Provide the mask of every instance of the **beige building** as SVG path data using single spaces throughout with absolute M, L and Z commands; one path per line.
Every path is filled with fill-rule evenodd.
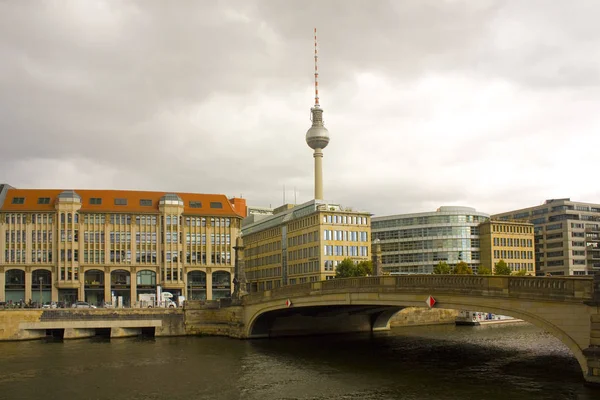
M 540 275 L 592 275 L 600 270 L 600 204 L 587 203 L 572 201 L 568 198 L 547 200 L 542 204 L 527 208 L 501 213 L 492 217 L 499 220 L 514 220 L 531 222 L 534 226 L 534 237 L 536 272 Z
M 242 228 L 245 250 L 245 269 L 249 292 L 267 290 L 281 286 L 331 279 L 335 276 L 335 268 L 343 259 L 348 258 L 357 261 L 370 260 L 370 214 L 366 212 L 359 212 L 320 200 L 313 200 L 297 206 L 285 205 L 274 210 L 274 214 L 257 218 L 257 216 L 244 220 Z
M 513 272 L 526 271 L 526 275 L 535 275 L 535 270 L 534 249 L 533 245 L 534 237 L 534 231 L 533 224 L 524 222 L 491 220 L 479 224 L 480 246 L 480 265 L 487 267 L 494 271 L 496 263 L 503 260 Z
M 240 232 L 242 218 L 246 216 L 245 200 L 221 195 L 107 190 L 54 190 L 16 189 L 6 185 L 0 185 L 0 245 L 4 251 L 0 252 L 0 301 L 60 301 L 68 305 L 78 300 L 96 304 L 111 303 L 119 299 L 126 305 L 135 304 L 140 293 L 156 293 L 157 286 L 176 295 L 182 295 L 189 299 L 212 299 L 229 296 L 232 288 L 233 268 L 233 246 Z

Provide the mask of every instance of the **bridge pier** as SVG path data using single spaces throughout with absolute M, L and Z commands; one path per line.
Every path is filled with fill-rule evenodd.
M 590 347 L 582 351 L 587 361 L 588 372 L 586 376 L 584 376 L 587 384 L 600 387 L 600 314 L 591 315 L 590 343 Z
M 96 335 L 96 330 L 92 328 L 93 329 L 85 328 L 66 328 L 64 329 L 64 333 L 63 340 L 74 339 L 87 338 L 92 337 Z
M 127 328 L 113 327 L 110 331 L 110 337 L 113 338 L 119 338 L 134 337 L 139 336 L 143 333 L 141 328 Z

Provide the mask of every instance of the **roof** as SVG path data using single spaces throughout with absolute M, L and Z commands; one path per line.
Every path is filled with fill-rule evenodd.
M 362 211 L 356 211 L 349 208 L 345 208 L 338 204 L 334 204 L 319 200 L 314 199 L 295 206 L 291 208 L 279 207 L 282 211 L 272 215 L 261 216 L 261 218 L 255 218 L 255 216 L 245 218 L 242 222 L 242 227 L 243 235 L 248 235 L 276 227 L 293 220 L 302 218 L 320 211 L 325 212 L 330 212 L 356 214 L 361 214 L 370 216 L 370 213 Z
M 206 194 L 138 191 L 116 190 L 78 190 L 42 189 L 21 189 L 9 188 L 6 192 L 4 201 L 0 206 L 0 211 L 39 212 L 54 212 L 57 199 L 67 193 L 70 197 L 77 196 L 81 198 L 82 206 L 79 212 L 116 212 L 139 213 L 158 213 L 159 202 L 163 196 L 170 198 L 178 196 L 184 202 L 184 214 L 199 215 L 224 215 L 245 217 L 246 210 L 234 208 L 232 202 L 239 204 L 242 199 L 235 198 L 230 200 L 224 194 Z M 23 204 L 13 204 L 13 198 L 24 198 Z M 91 204 L 91 198 L 101 198 L 101 204 Z M 126 205 L 116 205 L 116 199 L 126 199 Z M 50 198 L 49 202 L 45 204 L 40 204 L 39 198 Z M 221 208 L 212 208 L 210 203 L 221 203 Z M 149 206 L 141 205 L 141 200 L 149 200 Z M 190 207 L 191 201 L 195 207 Z

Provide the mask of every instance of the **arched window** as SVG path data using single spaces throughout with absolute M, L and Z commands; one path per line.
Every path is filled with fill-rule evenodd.
M 40 283 L 43 286 L 50 285 L 52 284 L 51 277 L 51 272 L 47 270 L 41 269 L 37 269 L 39 270 L 34 270 L 32 273 L 32 286 L 40 288 L 39 287 Z

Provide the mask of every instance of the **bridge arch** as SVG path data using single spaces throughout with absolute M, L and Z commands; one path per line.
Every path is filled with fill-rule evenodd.
M 288 286 L 265 292 L 250 294 L 244 298 L 246 317 L 246 335 L 250 338 L 257 337 L 280 336 L 288 334 L 309 334 L 311 329 L 324 327 L 328 318 L 335 320 L 336 331 L 381 330 L 389 328 L 389 321 L 396 312 L 407 307 L 426 307 L 425 300 L 431 294 L 436 300 L 435 308 L 481 311 L 512 316 L 528 322 L 550 333 L 566 345 L 578 361 L 586 378 L 590 375 L 589 359 L 583 351 L 591 347 L 591 315 L 598 314 L 597 307 L 585 304 L 593 298 L 592 279 L 564 278 L 457 276 L 429 276 L 350 278 Z

